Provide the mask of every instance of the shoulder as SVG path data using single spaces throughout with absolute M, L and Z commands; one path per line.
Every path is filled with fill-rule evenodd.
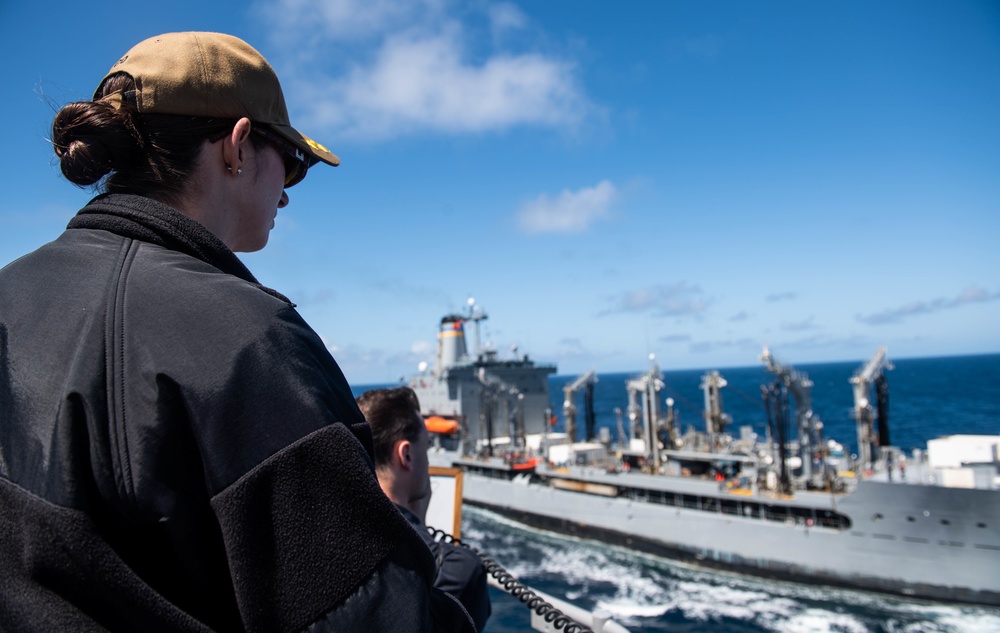
M 485 574 L 480 557 L 474 552 L 468 548 L 450 543 L 441 543 L 443 553 L 442 562 L 442 571 L 446 568 L 453 570 L 455 574 L 467 578 Z
M 265 347 L 294 345 L 303 345 L 325 353 L 325 346 L 290 303 L 264 290 L 256 284 L 220 270 L 208 263 L 185 254 L 147 243 L 137 243 L 136 253 L 123 267 L 123 287 L 119 290 L 125 301 L 126 318 L 134 323 L 155 325 L 158 331 L 218 342 L 220 347 L 235 349 L 248 342 L 256 341 Z
M 93 280 L 95 269 L 106 268 L 110 270 L 120 258 L 124 240 L 119 236 L 103 231 L 71 231 L 67 230 L 55 239 L 16 259 L 0 269 L 0 275 L 9 280 L 14 280 L 42 276 L 52 276 L 51 282 L 67 276 L 80 275 Z
M 228 408 L 240 405 L 243 415 L 268 413 L 273 420 L 297 416 L 317 426 L 335 420 L 351 424 L 362 420 L 344 375 L 317 333 L 306 323 L 292 305 L 245 280 L 188 255 L 147 243 L 139 243 L 131 261 L 124 266 L 116 303 L 116 316 L 124 349 L 133 351 L 125 356 L 137 369 L 173 377 L 178 384 L 191 386 L 187 395 L 210 412 L 220 402 Z
M 157 245 L 134 240 L 135 253 L 125 265 L 130 292 L 147 292 L 151 301 L 162 296 L 161 302 L 183 297 L 188 303 L 195 302 L 202 304 L 223 304 L 235 309 L 250 308 L 255 312 L 260 310 L 279 311 L 291 305 L 287 302 L 265 291 L 258 285 L 217 268 L 211 264 L 190 255 Z

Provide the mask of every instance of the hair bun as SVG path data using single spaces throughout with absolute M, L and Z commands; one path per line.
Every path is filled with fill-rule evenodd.
M 69 181 L 81 186 L 92 185 L 112 171 L 128 164 L 135 154 L 136 141 L 119 112 L 110 103 L 98 102 L 74 102 L 65 106 L 57 113 L 53 123 L 53 141 L 54 150 L 59 159 L 62 173 Z

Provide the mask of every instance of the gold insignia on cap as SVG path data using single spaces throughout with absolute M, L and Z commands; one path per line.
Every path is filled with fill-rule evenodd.
M 329 150 L 324 146 L 312 140 L 313 139 L 306 138 L 305 141 L 309 146 L 319 151 L 329 153 Z

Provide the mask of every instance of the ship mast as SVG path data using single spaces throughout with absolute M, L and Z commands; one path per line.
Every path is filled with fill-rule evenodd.
M 853 386 L 854 400 L 854 415 L 857 425 L 858 449 L 858 463 L 864 469 L 873 468 L 878 456 L 876 447 L 888 444 L 887 429 L 877 435 L 874 431 L 874 422 L 876 414 L 869 398 L 870 388 L 872 384 L 882 379 L 884 371 L 894 369 L 886 357 L 887 347 L 881 347 L 868 362 L 855 373 L 849 380 Z M 878 414 L 884 413 L 881 406 Z M 884 418 L 883 414 L 878 417 Z
M 568 441 L 572 443 L 576 441 L 576 407 L 573 400 L 575 395 L 578 390 L 586 386 L 592 394 L 593 385 L 598 381 L 594 370 L 590 370 L 586 374 L 582 375 L 563 388 L 564 392 L 564 402 L 563 406 L 566 430 Z M 593 416 L 592 397 L 588 402 L 589 409 L 587 412 L 588 420 Z M 588 435 L 592 433 L 592 429 L 587 428 Z M 589 440 L 592 438 L 588 437 L 585 439 Z
M 480 332 L 480 321 L 487 319 L 488 315 L 483 311 L 481 307 L 477 306 L 474 298 L 470 297 L 467 301 L 469 314 L 467 319 L 473 321 L 475 328 L 475 359 L 480 359 L 482 352 Z
M 659 405 L 658 392 L 665 387 L 659 367 L 655 362 L 655 355 L 650 353 L 649 357 L 651 365 L 647 373 L 626 383 L 629 394 L 628 416 L 631 424 L 635 426 L 641 412 L 643 424 L 642 433 L 647 455 L 652 464 L 653 472 L 658 472 L 661 465 L 661 459 L 656 432 L 656 425 L 659 419 Z M 641 396 L 641 410 L 638 400 Z
M 716 438 L 723 433 L 726 427 L 731 421 L 731 416 L 723 412 L 721 389 L 728 384 L 718 371 L 714 370 L 703 375 L 700 387 L 704 392 L 704 398 L 705 406 L 704 413 L 710 449 L 713 452 L 716 448 Z
M 492 424 L 500 402 L 504 402 L 508 416 L 508 428 L 512 447 L 518 447 L 523 446 L 525 441 L 523 417 L 523 406 L 524 396 L 517 387 L 507 383 L 495 375 L 487 371 L 485 367 L 480 367 L 475 376 L 482 386 L 481 393 L 481 406 L 480 411 L 481 425 L 485 425 L 488 452 L 492 457 L 493 451 L 493 442 L 495 430 Z
M 813 384 L 806 374 L 798 372 L 794 368 L 784 366 L 773 357 L 766 347 L 760 358 L 767 370 L 776 375 L 792 395 L 795 401 L 795 414 L 798 431 L 798 450 L 803 469 L 801 479 L 810 482 L 817 487 L 821 487 L 824 470 L 821 457 L 822 431 L 822 423 L 811 409 L 811 388 Z M 779 447 L 783 451 L 785 447 Z

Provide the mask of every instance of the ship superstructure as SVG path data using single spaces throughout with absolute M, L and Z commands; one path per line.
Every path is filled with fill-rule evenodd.
M 467 313 L 445 315 L 440 322 L 434 368 L 422 367 L 420 373 L 410 378 L 409 385 L 418 395 L 425 415 L 455 420 L 461 430 L 461 439 L 468 445 L 473 445 L 485 439 L 488 447 L 492 438 L 537 435 L 545 431 L 551 418 L 547 377 L 556 371 L 555 365 L 535 364 L 526 354 L 520 356 L 514 348 L 512 358 L 501 358 L 492 346 L 480 344 L 480 324 L 489 316 L 470 299 Z M 475 329 L 475 346 L 471 353 L 466 342 L 465 325 L 471 322 Z

